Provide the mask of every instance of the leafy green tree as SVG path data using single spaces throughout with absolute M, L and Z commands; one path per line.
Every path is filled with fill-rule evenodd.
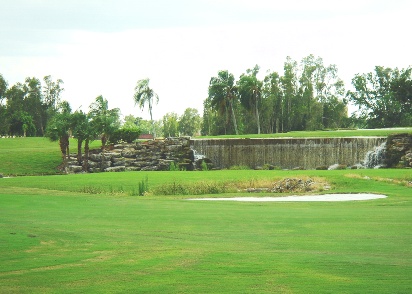
M 180 117 L 179 122 L 179 132 L 183 135 L 189 136 L 193 136 L 199 133 L 201 128 L 201 118 L 197 109 L 191 108 L 187 108 L 184 112 L 184 114 Z
M 28 113 L 24 111 L 16 111 L 11 114 L 10 121 L 10 129 L 14 135 L 21 135 L 25 137 L 28 135 L 30 136 L 34 136 L 36 132 L 36 129 L 33 120 L 32 116 Z
M 104 151 L 106 144 L 109 139 L 111 134 L 120 127 L 120 111 L 118 108 L 110 109 L 108 107 L 108 101 L 100 95 L 95 100 L 89 107 L 90 111 L 89 112 L 92 122 L 96 127 L 101 138 L 102 146 L 102 151 Z
M 284 74 L 281 79 L 282 89 L 283 95 L 282 112 L 282 116 L 284 120 L 282 124 L 282 132 L 287 132 L 293 129 L 292 122 L 295 122 L 295 118 L 297 118 L 297 114 L 300 110 L 296 108 L 297 103 L 295 104 L 298 91 L 297 68 L 297 62 L 293 60 L 288 56 L 284 64 Z M 292 111 L 292 104 L 295 107 Z
M 4 78 L 2 74 L 0 74 L 0 106 L 2 103 L 1 104 L 2 100 L 3 99 L 8 87 L 8 83 L 7 82 Z
M 395 77 L 391 83 L 391 91 L 393 94 L 395 100 L 400 102 L 401 108 L 402 118 L 401 116 L 400 126 L 408 126 L 412 125 L 412 110 L 411 112 L 412 106 L 412 67 L 408 67 L 407 69 L 403 69 L 401 70 L 395 69 Z
M 53 81 L 50 75 L 44 77 L 44 81 L 45 85 L 43 87 L 43 97 L 44 103 L 47 107 L 47 108 L 52 110 L 53 111 L 55 110 L 60 103 L 61 97 L 60 99 L 61 92 L 65 89 L 61 86 L 64 82 L 60 79 L 55 80 L 57 81 Z
M 263 82 L 256 78 L 260 68 L 257 64 L 253 69 L 248 69 L 245 74 L 241 74 L 239 81 L 237 82 L 238 92 L 241 104 L 249 111 L 254 113 L 255 118 L 257 125 L 257 131 L 259 135 L 261 131 L 259 112 L 260 105 L 262 97 L 262 92 Z
M 36 134 L 40 134 L 44 137 L 45 127 L 47 123 L 47 110 L 46 105 L 42 103 L 42 98 L 41 83 L 39 79 L 32 77 L 34 78 L 26 78 L 23 88 L 25 92 L 24 103 L 24 110 L 32 116 L 36 129 Z
M 27 118 L 28 113 L 24 111 L 24 99 L 26 94 L 22 84 L 21 83 L 17 83 L 6 91 L 5 96 L 7 100 L 6 105 L 6 120 L 8 121 L 9 127 L 8 133 L 11 135 L 23 135 L 23 117 L 27 124 Z
M 47 126 L 46 131 L 46 136 L 52 141 L 59 141 L 59 144 L 62 155 L 63 162 L 65 162 L 68 155 L 70 158 L 69 147 L 69 132 L 72 126 L 71 109 L 70 104 L 66 101 L 62 101 L 59 105 L 55 114 L 52 118 Z
M 178 116 L 176 113 L 172 112 L 173 113 L 168 113 L 163 116 L 163 133 L 165 137 L 175 137 L 179 136 L 179 125 Z
M 5 97 L 5 92 L 6 94 L 8 88 L 8 84 L 6 80 L 4 78 L 2 74 L 0 74 L 0 135 L 9 133 L 9 124 L 7 116 L 7 112 L 6 105 L 3 104 L 3 100 Z
M 281 129 L 281 125 L 283 121 L 282 110 L 283 92 L 282 94 L 281 76 L 276 72 L 270 72 L 265 76 L 264 80 L 263 89 L 262 110 L 264 126 L 266 126 L 266 133 L 278 133 Z
M 138 125 L 139 125 L 140 118 L 137 118 L 132 115 L 129 115 L 125 116 L 123 124 L 122 123 L 122 128 L 133 129 L 139 129 Z
M 298 99 L 295 100 L 294 109 L 295 114 L 294 119 L 295 123 L 293 129 L 298 130 L 311 130 L 320 129 L 319 120 L 322 117 L 316 112 L 321 110 L 317 106 L 314 90 L 315 92 L 315 85 L 314 78 L 316 69 L 317 70 L 318 66 L 313 55 L 309 55 L 308 57 L 303 58 L 301 64 L 302 68 L 302 72 L 299 80 L 299 84 Z
M 158 95 L 154 92 L 152 88 L 150 88 L 149 83 L 150 80 L 147 78 L 148 79 L 143 79 L 138 81 L 136 86 L 135 89 L 134 99 L 135 105 L 139 105 L 140 109 L 144 110 L 143 109 L 146 104 L 148 105 L 152 126 L 152 132 L 155 138 L 156 136 L 155 128 L 154 124 L 152 112 L 153 105 L 158 103 L 159 99 Z
M 347 96 L 358 108 L 357 116 L 366 118 L 368 127 L 376 128 L 377 127 L 389 127 L 406 126 L 412 123 L 410 110 L 412 86 L 411 77 L 411 69 L 402 70 L 387 68 L 380 66 L 376 66 L 374 71 L 364 74 L 358 74 L 351 80 L 355 91 L 348 91 Z
M 221 70 L 223 71 L 219 71 L 217 77 L 212 77 L 210 81 L 208 90 L 209 96 L 208 96 L 211 102 L 211 107 L 216 110 L 217 110 L 219 114 L 224 114 L 226 119 L 225 128 L 230 119 L 230 114 L 232 120 L 235 133 L 238 134 L 238 129 L 235 112 L 235 104 L 237 101 L 237 88 L 236 88 L 234 76 L 226 70 Z

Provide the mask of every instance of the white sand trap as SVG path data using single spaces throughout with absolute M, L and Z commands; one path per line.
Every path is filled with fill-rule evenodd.
M 199 198 L 187 199 L 190 200 L 213 201 L 231 201 L 254 202 L 325 202 L 348 201 L 359 201 L 366 200 L 379 199 L 386 198 L 386 195 L 371 194 L 324 194 L 326 195 L 298 196 L 272 197 L 244 197 L 222 198 Z

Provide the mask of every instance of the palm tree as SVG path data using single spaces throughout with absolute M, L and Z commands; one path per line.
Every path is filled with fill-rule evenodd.
M 97 128 L 99 132 L 101 137 L 102 147 L 102 151 L 104 151 L 107 142 L 111 134 L 120 127 L 120 123 L 119 118 L 120 111 L 118 108 L 110 109 L 108 107 L 108 103 L 107 99 L 103 98 L 102 96 L 98 96 L 95 100 L 90 106 L 90 111 L 89 113 L 94 124 Z
M 235 86 L 233 73 L 232 75 L 226 70 L 224 71 L 219 71 L 217 77 L 212 77 L 210 81 L 208 90 L 212 108 L 216 109 L 220 112 L 226 114 L 226 121 L 230 120 L 229 119 L 229 110 L 231 113 L 233 122 L 236 135 L 238 134 L 238 130 L 237 126 L 236 117 L 234 111 L 234 107 L 233 103 L 237 97 L 237 90 Z
M 77 160 L 79 165 L 83 165 L 82 158 L 82 146 L 84 141 L 92 139 L 97 135 L 96 132 L 92 131 L 90 124 L 90 120 L 88 116 L 83 111 L 79 110 L 72 113 L 71 124 L 71 129 L 73 137 L 77 140 Z M 85 159 L 87 162 L 88 151 L 85 155 Z
M 56 113 L 52 118 L 46 129 L 46 136 L 50 138 L 53 141 L 59 141 L 63 161 L 66 162 L 66 156 L 68 155 L 70 160 L 69 145 L 69 133 L 71 125 L 71 107 L 67 101 L 63 101 L 60 105 Z
M 256 76 L 259 71 L 259 67 L 257 64 L 252 70 L 250 69 L 247 70 L 247 74 L 242 74 L 238 82 L 239 96 L 242 104 L 248 111 L 253 112 L 256 118 L 258 134 L 261 132 L 260 127 L 259 106 L 262 94 L 262 88 L 263 84 L 262 81 L 258 80 Z
M 100 135 L 102 144 L 101 168 L 103 169 L 104 153 L 106 144 L 109 140 L 110 136 L 120 127 L 120 122 L 119 117 L 120 111 L 118 108 L 110 109 L 108 107 L 108 101 L 101 96 L 98 96 L 93 103 L 89 106 L 90 110 L 88 114 L 90 121 L 87 126 L 90 127 L 88 134 L 89 135 L 95 132 Z M 88 143 L 92 138 L 90 137 L 85 139 L 85 153 L 88 154 Z M 86 171 L 87 169 L 87 159 L 86 161 Z M 86 158 L 88 157 L 86 154 Z
M 158 103 L 159 99 L 158 95 L 154 92 L 152 88 L 149 87 L 149 81 L 151 81 L 147 78 L 138 81 L 136 86 L 135 89 L 134 99 L 135 105 L 139 105 L 139 107 L 142 111 L 144 108 L 145 104 L 148 104 L 149 111 L 151 120 L 153 136 L 156 137 L 152 113 L 152 108 L 154 103 Z

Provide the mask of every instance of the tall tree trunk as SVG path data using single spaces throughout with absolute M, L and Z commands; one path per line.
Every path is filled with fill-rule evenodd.
M 105 149 L 107 138 L 105 134 L 103 134 L 101 138 L 102 143 L 101 160 L 101 167 L 100 165 L 101 171 L 103 171 L 104 167 L 105 153 Z
M 67 144 L 65 139 L 64 137 L 60 137 L 59 140 L 60 149 L 62 154 L 62 159 L 65 164 L 66 161 L 67 148 L 66 144 Z
M 79 138 L 78 137 L 77 148 L 77 160 L 79 165 L 82 165 L 82 144 L 83 140 Z
M 83 164 L 83 169 L 86 173 L 88 171 L 88 167 L 89 151 L 89 139 L 86 139 L 85 142 L 84 152 L 85 154 Z
M 235 115 L 232 101 L 230 99 L 230 104 L 232 116 L 233 121 L 236 135 L 238 135 L 238 131 L 236 118 Z
M 154 123 L 152 113 L 152 105 L 150 99 L 149 100 L 149 110 L 151 121 L 152 129 L 153 139 L 157 138 L 156 137 L 156 132 L 154 127 Z
M 257 121 L 258 134 L 262 133 L 261 132 L 260 125 L 260 118 L 258 108 L 258 102 L 256 98 L 255 109 L 255 113 Z
M 68 159 L 70 160 L 70 156 L 69 143 L 69 135 L 67 135 L 65 136 L 66 146 L 66 150 Z

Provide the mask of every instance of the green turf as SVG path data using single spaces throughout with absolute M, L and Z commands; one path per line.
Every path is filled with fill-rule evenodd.
M 58 142 L 52 142 L 48 139 L 43 137 L 19 137 L 17 138 L 0 138 L 0 174 L 7 175 L 47 175 L 59 173 L 57 167 L 61 164 L 62 159 Z M 77 153 L 77 141 L 73 138 L 70 142 L 70 152 Z M 99 146 L 100 142 L 98 141 L 93 141 L 90 148 L 95 148 Z
M 291 137 L 295 138 L 316 137 L 320 138 L 325 137 L 329 138 L 332 137 L 345 137 L 368 136 L 387 136 L 391 134 L 398 133 L 408 133 L 412 132 L 412 127 L 407 128 L 387 129 L 356 129 L 352 130 L 348 129 L 340 130 L 316 131 L 294 131 L 285 133 L 265 134 L 254 134 L 232 135 L 210 136 L 202 136 L 196 138 L 274 138 Z
M 412 169 L 376 170 L 292 171 L 261 171 L 239 170 L 196 172 L 136 172 L 17 177 L 0 179 L 0 293 L 411 293 L 412 261 L 412 187 Z M 150 189 L 172 184 L 220 183 L 245 182 L 252 185 L 262 179 L 276 180 L 287 177 L 315 177 L 325 179 L 331 186 L 330 192 L 369 192 L 389 195 L 386 199 L 352 202 L 261 203 L 189 201 L 185 198 L 202 196 L 162 196 L 156 195 L 134 196 L 140 182 L 147 178 Z M 0 172 L 6 175 L 53 174 L 60 161 L 58 144 L 41 138 L 21 138 L 17 139 L 0 139 Z M 238 191 L 227 196 L 251 195 Z M 213 198 L 224 195 L 206 195 Z
M 412 233 L 410 226 L 412 219 L 412 191 L 409 183 L 412 179 L 412 170 L 349 170 L 343 171 L 238 171 L 125 173 L 8 178 L 0 180 L 0 293 L 279 293 L 410 293 L 412 289 L 410 281 L 412 274 Z M 309 176 L 324 177 L 332 186 L 333 192 L 370 192 L 388 194 L 386 199 L 354 202 L 258 203 L 188 201 L 182 196 L 129 196 L 125 193 L 113 193 L 113 187 L 121 187 L 128 192 L 139 179 L 147 175 L 152 188 L 166 182 L 187 181 L 224 181 Z M 92 187 L 105 187 L 106 193 L 96 195 L 74 192 L 86 185 Z

